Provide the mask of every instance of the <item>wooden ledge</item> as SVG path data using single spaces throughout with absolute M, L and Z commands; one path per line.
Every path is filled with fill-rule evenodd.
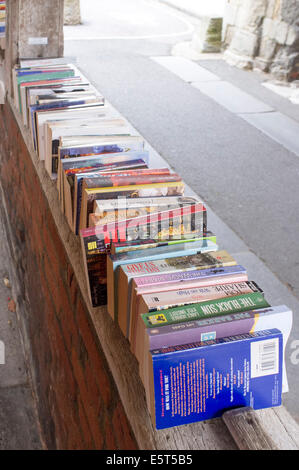
M 98 336 L 99 342 L 107 360 L 124 408 L 139 448 L 143 450 L 219 450 L 238 449 L 238 442 L 232 431 L 232 426 L 237 430 L 236 422 L 232 425 L 232 421 L 227 414 L 225 419 L 216 419 L 158 431 L 153 428 L 146 404 L 144 388 L 139 377 L 137 361 L 130 351 L 128 343 L 122 334 L 118 326 L 114 324 L 104 307 L 92 309 L 87 293 L 87 288 L 80 239 L 71 232 L 64 215 L 61 211 L 55 182 L 51 180 L 33 147 L 28 129 L 24 128 L 21 117 L 15 108 L 12 99 L 8 97 L 8 104 L 11 108 L 19 127 L 37 173 L 44 193 L 47 199 L 59 234 L 74 272 L 84 300 L 89 310 L 91 321 Z M 299 449 L 299 428 L 297 424 L 284 408 L 280 407 L 275 409 L 266 409 L 255 413 L 263 424 L 263 432 L 268 435 L 275 449 Z

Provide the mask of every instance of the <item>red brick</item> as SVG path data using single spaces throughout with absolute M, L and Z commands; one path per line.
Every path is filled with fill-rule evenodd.
M 87 450 L 91 450 L 95 449 L 95 445 L 93 439 L 88 422 L 86 416 L 85 411 L 82 404 L 81 399 L 79 399 L 78 404 L 78 411 L 80 423 L 81 428 L 84 441 L 84 449 Z
M 91 327 L 90 323 L 87 319 L 87 316 L 83 302 L 79 298 L 78 300 L 77 311 L 76 315 L 76 319 L 79 329 L 80 334 L 82 337 L 86 348 L 88 352 L 89 358 L 94 371 L 96 375 L 99 386 L 101 395 L 107 407 L 110 405 L 111 399 L 111 385 L 110 374 L 108 371 L 108 367 L 102 351 L 96 342 L 94 330 Z
M 80 395 L 86 415 L 87 419 L 95 444 L 97 448 L 103 448 L 103 434 L 100 428 L 100 422 L 98 414 L 94 411 L 98 408 L 98 403 L 99 397 L 90 395 L 90 392 L 86 386 L 84 374 L 78 360 L 77 352 L 72 348 L 72 364 L 75 376 L 78 384 L 79 390 Z
M 115 437 L 113 433 L 113 429 L 109 418 L 106 418 L 105 425 L 105 450 L 117 450 L 117 445 L 115 439 Z

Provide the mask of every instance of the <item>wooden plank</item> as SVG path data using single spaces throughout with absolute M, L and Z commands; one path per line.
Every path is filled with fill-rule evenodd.
M 298 425 L 283 407 L 255 411 L 247 407 L 230 410 L 224 413 L 222 418 L 237 445 L 240 450 L 298 450 L 299 446 Z

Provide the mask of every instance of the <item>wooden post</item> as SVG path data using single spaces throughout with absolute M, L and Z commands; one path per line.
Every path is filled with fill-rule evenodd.
M 240 450 L 299 450 L 299 428 L 296 422 L 283 406 L 270 409 L 264 409 L 256 411 L 247 407 L 229 410 L 224 413 L 222 418 L 235 442 Z
M 7 4 L 7 19 L 5 65 L 5 79 L 6 89 L 11 97 L 12 93 L 11 78 L 11 70 L 17 62 L 19 58 L 36 58 L 59 57 L 63 56 L 64 45 L 63 28 L 63 12 L 64 0 L 32 0 L 10 0 Z

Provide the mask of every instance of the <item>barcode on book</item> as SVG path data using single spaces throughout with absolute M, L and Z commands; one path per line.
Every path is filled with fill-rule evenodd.
M 277 338 L 267 340 L 254 342 L 251 343 L 251 378 L 253 378 L 276 374 L 279 372 L 279 339 Z

